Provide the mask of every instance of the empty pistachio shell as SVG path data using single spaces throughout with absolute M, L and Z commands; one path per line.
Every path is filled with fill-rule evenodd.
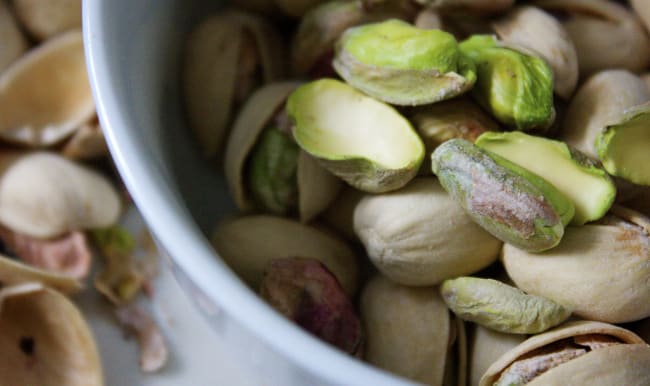
M 81 27 L 81 0 L 49 0 L 45 2 L 38 0 L 13 0 L 12 2 L 17 16 L 30 34 L 40 40 L 45 40 L 62 32 Z
M 0 2 L 0 36 L 2 36 L 2 40 L 0 43 L 0 73 L 2 73 L 10 64 L 24 53 L 28 49 L 28 44 L 19 27 L 13 15 L 5 2 Z
M 516 288 L 496 280 L 470 277 L 460 277 L 453 279 L 445 280 L 440 287 L 441 294 L 448 307 L 459 317 L 464 320 L 473 322 L 504 333 L 535 334 L 546 330 L 563 322 L 571 315 L 571 311 L 563 306 L 545 298 L 533 295 L 528 295 Z
M 272 259 L 287 257 L 297 257 L 312 258 L 320 261 L 335 275 L 348 294 L 353 294 L 357 286 L 357 274 L 358 270 L 355 255 L 346 243 L 333 236 L 313 228 L 285 218 L 270 216 L 248 216 L 224 222 L 216 229 L 212 237 L 212 242 L 217 252 L 234 271 L 246 282 L 254 288 L 258 288 L 263 276 L 264 269 Z
M 74 163 L 56 154 L 44 152 L 36 152 L 20 155 L 4 155 L 0 160 L 0 222 L 12 230 L 31 236 L 41 238 L 55 237 L 71 231 L 109 226 L 116 222 L 121 212 L 121 203 L 117 191 L 105 177 L 92 170 Z
M 498 332 L 475 324 L 473 330 L 469 330 L 469 341 L 468 345 L 469 351 L 469 357 L 468 376 L 470 385 L 478 385 L 481 377 L 490 366 L 500 357 L 504 354 L 517 346 L 526 339 L 526 335 L 516 334 L 507 334 Z
M 497 238 L 526 250 L 537 252 L 552 248 L 559 243 L 564 232 L 564 227 L 574 216 L 574 208 L 573 203 L 547 181 L 498 155 L 482 149 L 462 139 L 452 139 L 439 146 L 431 156 L 433 173 L 438 176 L 441 184 L 464 209 L 472 219 Z
M 287 112 L 295 124 L 293 135 L 302 149 L 320 161 L 321 165 L 356 188 L 370 192 L 384 192 L 400 188 L 415 176 L 424 156 L 424 145 L 407 120 L 390 106 L 365 95 L 342 82 L 331 79 L 323 79 L 301 86 L 290 95 L 287 102 Z
M 41 385 L 98 386 L 103 385 L 101 362 L 93 336 L 82 315 L 74 304 L 64 296 L 55 291 L 38 285 L 27 287 L 23 286 L 22 290 L 11 291 L 17 287 L 6 287 L 0 290 L 0 343 L 0 372 L 4 385 Z
M 87 77 L 81 31 L 75 30 L 58 36 L 44 43 L 23 56 L 4 71 L 0 77 L 0 138 L 13 142 L 35 146 L 43 146 L 57 143 L 73 133 L 79 126 L 93 117 L 95 113 L 95 107 Z
M 513 0 L 415 0 L 419 3 L 429 7 L 450 10 L 457 10 L 479 12 L 497 12 L 505 10 L 511 7 L 515 1 Z
M 401 190 L 389 194 L 365 196 L 357 206 L 354 213 L 354 226 L 356 234 L 364 245 L 367 253 L 373 263 L 382 273 L 393 281 L 407 285 L 434 285 L 446 279 L 475 272 L 493 263 L 502 243 L 479 227 L 442 188 L 434 178 L 418 178 Z
M 67 275 L 47 271 L 32 267 L 0 254 L 0 282 L 5 286 L 10 286 L 30 282 L 37 282 L 66 294 L 70 294 L 78 292 L 83 287 L 80 281 Z
M 641 23 L 633 12 L 624 6 L 613 1 L 605 0 L 537 0 L 532 4 L 553 12 L 558 12 L 566 16 L 562 18 L 564 27 L 575 45 L 581 75 L 585 76 L 604 69 L 617 68 L 639 71 L 647 67 L 650 62 L 650 40 Z
M 553 102 L 553 73 L 545 61 L 536 56 L 518 49 L 506 47 L 490 35 L 475 35 L 459 44 L 461 52 L 475 62 L 478 79 L 472 94 L 482 106 L 492 113 L 501 122 L 520 130 L 545 129 L 551 125 L 555 117 Z
M 499 38 L 507 44 L 525 47 L 537 53 L 546 61 L 553 71 L 555 92 L 567 100 L 572 94 L 577 84 L 578 78 L 578 60 L 576 51 L 572 41 L 560 22 L 552 16 L 538 8 L 531 6 L 519 6 L 511 10 L 507 15 L 492 24 Z
M 423 30 L 398 20 L 390 20 L 384 22 L 365 25 L 348 29 L 338 41 L 333 65 L 338 74 L 351 85 L 369 95 L 392 104 L 403 105 L 421 105 L 448 99 L 468 91 L 476 80 L 475 65 L 460 53 L 456 39 L 451 34 L 438 30 Z M 419 47 L 415 51 L 410 47 Z

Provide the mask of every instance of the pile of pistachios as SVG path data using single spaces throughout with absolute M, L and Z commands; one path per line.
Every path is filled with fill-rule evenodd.
M 206 159 L 220 164 L 239 214 L 218 223 L 212 239 L 216 251 L 231 268 L 277 311 L 323 341 L 385 370 L 428 385 L 607 385 L 650 384 L 650 209 L 650 73 L 650 3 L 640 1 L 578 0 L 496 1 L 474 0 L 278 0 L 274 2 L 247 0 L 207 18 L 188 35 L 182 80 L 189 124 Z

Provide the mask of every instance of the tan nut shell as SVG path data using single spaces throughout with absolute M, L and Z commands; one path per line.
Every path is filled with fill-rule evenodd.
M 583 335 L 597 334 L 610 336 L 621 340 L 624 344 L 611 346 L 592 351 L 577 358 L 551 369 L 529 382 L 526 386 L 559 385 L 573 386 L 590 385 L 600 386 L 619 385 L 644 385 L 650 383 L 650 346 L 644 343 L 642 339 L 630 331 L 616 326 L 604 323 L 587 321 L 570 322 L 541 334 L 531 337 L 515 348 L 502 356 L 488 369 L 482 378 L 478 386 L 485 386 L 492 385 L 498 378 L 501 372 L 517 359 L 539 348 L 546 346 L 563 339 Z
M 81 124 L 89 120 L 96 112 L 87 75 L 81 30 L 74 30 L 51 39 L 31 51 L 12 64 L 0 77 L 0 138 L 13 142 L 34 146 L 44 146 L 57 143 L 73 133 Z
M 576 50 L 571 39 L 559 21 L 549 14 L 536 7 L 530 6 L 518 6 L 503 17 L 492 24 L 495 31 L 501 40 L 508 44 L 525 47 L 539 54 L 550 66 L 554 74 L 554 84 L 555 92 L 560 96 L 567 99 L 571 96 L 578 82 L 578 59 Z
M 108 179 L 97 172 L 79 165 L 56 154 L 45 152 L 36 152 L 24 154 L 3 155 L 0 159 L 0 223 L 14 231 L 38 238 L 52 238 L 70 231 L 104 227 L 114 224 L 121 213 L 121 204 L 119 195 Z
M 14 9 L 18 18 L 29 32 L 33 36 L 40 40 L 45 40 L 60 33 L 73 29 L 81 27 L 81 0 L 13 0 Z
M 342 286 L 349 295 L 354 294 L 357 287 L 358 268 L 356 258 L 353 252 L 345 242 L 333 236 L 295 221 L 280 217 L 261 215 L 259 216 L 248 216 L 226 221 L 219 225 L 212 236 L 212 243 L 217 252 L 230 267 L 249 285 L 257 289 L 262 279 L 264 271 L 269 261 L 276 258 L 293 257 L 313 258 L 323 263 L 337 278 Z
M 61 149 L 61 154 L 69 158 L 78 160 L 93 159 L 109 155 L 108 147 L 101 127 L 96 118 L 91 121 L 84 124 L 73 134 Z
M 2 37 L 0 41 L 0 73 L 2 73 L 10 64 L 24 53 L 28 48 L 28 44 L 26 39 L 23 35 L 14 17 L 5 2 L 0 2 L 0 36 Z
M 514 334 L 508 334 L 495 331 L 473 323 L 473 330 L 470 334 L 469 345 L 469 359 L 468 374 L 471 385 L 478 385 L 481 377 L 492 364 L 505 353 L 516 347 L 526 339 L 526 335 Z
M 650 3 L 646 0 L 630 0 L 629 2 L 632 7 L 645 26 L 647 31 L 650 31 Z
M 91 331 L 76 306 L 64 296 L 53 290 L 45 288 L 37 284 L 27 283 L 21 285 L 3 288 L 0 292 L 0 370 L 3 385 L 56 385 L 79 386 L 98 386 L 103 385 L 102 369 L 99 354 Z M 34 352 L 30 355 L 21 349 L 20 342 L 25 339 L 32 339 Z
M 10 286 L 27 282 L 37 282 L 66 294 L 76 293 L 82 288 L 82 284 L 77 280 L 68 276 L 35 268 L 0 254 L 0 282 L 5 286 Z
M 406 285 L 433 285 L 449 278 L 470 274 L 483 268 L 495 261 L 502 243 L 477 225 L 447 193 L 434 178 L 417 178 L 401 190 L 387 194 L 365 196 L 355 209 L 354 218 L 355 232 L 365 247 L 368 255 L 375 266 L 386 276 L 396 282 Z

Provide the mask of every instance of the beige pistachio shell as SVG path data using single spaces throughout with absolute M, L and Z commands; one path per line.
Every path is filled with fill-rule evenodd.
M 109 155 L 109 150 L 101 127 L 96 118 L 81 126 L 67 141 L 61 150 L 61 154 L 68 158 L 79 160 L 95 159 Z
M 0 254 L 0 282 L 4 286 L 10 286 L 28 282 L 37 282 L 66 294 L 71 294 L 79 291 L 82 287 L 81 281 L 66 275 L 46 271 L 41 269 L 35 268 Z
M 242 217 L 226 221 L 219 225 L 212 236 L 212 242 L 217 252 L 230 267 L 247 283 L 254 288 L 258 288 L 263 276 L 264 270 L 270 260 L 278 258 L 291 257 L 313 258 L 323 263 L 337 278 L 342 286 L 349 295 L 354 294 L 357 287 L 358 268 L 356 258 L 353 252 L 345 242 L 331 235 L 289 219 L 273 216 L 260 215 Z
M 28 48 L 28 44 L 26 39 L 23 35 L 11 11 L 5 2 L 0 2 L 0 35 L 2 38 L 0 41 L 0 73 L 2 73 L 10 64 L 24 53 Z
M 95 171 L 75 163 L 57 154 L 45 152 L 36 152 L 23 154 L 5 154 L 0 157 L 0 223 L 13 230 L 36 238 L 52 238 L 70 231 L 104 227 L 114 224 L 121 213 L 121 204 L 119 195 L 108 179 Z
M 406 285 L 433 285 L 449 278 L 470 274 L 483 268 L 495 261 L 502 243 L 477 225 L 438 183 L 435 178 L 417 178 L 401 190 L 387 194 L 365 196 L 354 210 L 354 230 L 365 247 L 370 260 L 384 275 L 396 282 Z
M 79 126 L 93 117 L 96 112 L 87 76 L 81 30 L 73 30 L 49 40 L 23 56 L 4 71 L 0 77 L 0 138 L 9 141 L 32 146 L 45 146 L 59 142 L 73 133 Z
M 563 130 L 560 137 L 570 145 L 597 160 L 598 156 L 595 146 L 596 138 L 607 126 L 618 123 L 626 110 L 650 100 L 650 90 L 638 76 L 626 70 L 606 70 L 593 75 L 580 87 L 571 101 L 565 116 Z
M 297 169 L 297 178 L 299 201 L 298 205 L 300 218 L 301 222 L 309 222 L 327 208 L 337 196 L 342 186 L 341 180 L 322 167 L 318 161 L 306 152 L 301 150 L 298 160 Z
M 24 26 L 32 36 L 40 40 L 45 40 L 58 34 L 69 30 L 81 27 L 81 0 L 13 0 L 13 5 L 17 16 Z
M 621 4 L 607 0 L 537 0 L 532 4 L 547 10 L 567 13 L 569 17 L 563 22 L 564 26 L 575 46 L 581 75 L 585 76 L 604 69 L 613 68 L 621 68 L 639 72 L 650 64 L 650 39 L 636 15 Z
M 450 315 L 436 288 L 415 288 L 403 286 L 392 282 L 381 275 L 377 275 L 367 283 L 361 296 L 360 311 L 366 334 L 365 358 L 369 363 L 388 371 L 428 385 L 442 385 L 449 349 L 452 341 Z
M 489 367 L 499 358 L 507 352 L 516 347 L 526 339 L 526 335 L 514 334 L 507 334 L 499 332 L 483 327 L 479 325 L 473 324 L 473 328 L 469 334 L 469 364 L 468 369 L 470 385 L 478 385 L 482 376 Z
M 19 288 L 13 287 L 6 287 L 0 290 L 0 359 L 0 372 L 3 384 L 10 385 L 57 385 L 80 386 L 103 386 L 103 376 L 99 354 L 92 334 L 82 315 L 74 304 L 64 296 L 53 290 L 37 285 L 26 283 Z
M 499 38 L 507 44 L 525 47 L 537 53 L 548 63 L 554 74 L 554 87 L 556 94 L 566 99 L 571 96 L 577 84 L 578 78 L 578 57 L 572 41 L 560 22 L 551 15 L 536 7 L 530 6 L 519 6 L 514 8 L 502 18 L 496 21 L 492 25 Z
M 650 3 L 646 0 L 630 0 L 629 2 L 632 7 L 646 28 L 647 31 L 650 31 Z

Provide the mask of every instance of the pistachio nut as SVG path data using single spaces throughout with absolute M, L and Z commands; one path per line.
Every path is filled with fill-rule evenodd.
M 346 243 L 332 235 L 292 220 L 279 217 L 264 215 L 242 217 L 225 221 L 220 224 L 214 232 L 211 240 L 214 247 L 223 260 L 247 283 L 254 288 L 258 288 L 262 280 L 264 271 L 270 261 L 277 258 L 292 257 L 312 258 L 321 261 L 335 276 L 348 295 L 354 294 L 357 284 L 358 269 L 355 255 Z
M 262 17 L 236 10 L 226 10 L 212 16 L 194 28 L 186 41 L 182 74 L 182 82 L 189 125 L 193 131 L 205 156 L 215 156 L 221 149 L 222 143 L 226 136 L 233 112 L 259 85 L 271 82 L 280 78 L 283 72 L 283 48 L 281 38 L 271 25 L 265 21 Z
M 501 246 L 501 242 L 479 227 L 443 189 L 434 178 L 418 178 L 399 191 L 381 195 L 368 195 L 361 200 L 354 212 L 354 230 L 363 244 L 370 259 L 380 272 L 392 280 L 405 285 L 434 285 L 446 279 L 475 272 L 493 263 Z
M 574 385 L 640 385 L 650 383 L 650 347 L 631 331 L 616 326 L 597 322 L 579 321 L 567 323 L 557 328 L 530 338 L 502 356 L 489 368 L 481 379 L 479 386 L 498 385 L 547 385 L 551 384 Z
M 347 353 L 357 356 L 362 356 L 363 346 L 363 336 L 361 322 L 349 297 L 341 287 L 335 276 L 318 260 L 294 257 L 271 260 L 266 268 L 260 288 L 260 296 L 280 313 L 320 339 L 338 348 Z
M 547 181 L 518 165 L 462 139 L 452 139 L 439 146 L 432 154 L 432 170 L 438 177 L 441 184 L 475 222 L 499 239 L 528 251 L 537 252 L 555 247 L 560 241 L 564 232 L 564 226 L 572 220 L 575 210 L 572 202 Z
M 614 323 L 634 321 L 650 316 L 650 237 L 648 233 L 650 220 L 634 211 L 631 217 L 628 210 L 625 215 L 628 219 L 611 216 L 606 217 L 599 223 L 590 224 L 579 227 L 568 227 L 561 243 L 555 249 L 539 254 L 530 253 L 509 245 L 504 245 L 502 252 L 502 261 L 510 277 L 519 288 L 528 293 L 548 298 L 572 309 L 575 315 L 588 319 Z
M 61 154 L 68 158 L 76 160 L 83 160 L 94 159 L 109 156 L 109 150 L 100 124 L 96 117 L 95 118 L 79 127 L 65 143 L 61 150 Z
M 613 68 L 626 69 L 633 71 L 640 71 L 650 65 L 650 39 L 636 15 L 623 5 L 613 1 L 605 0 L 536 0 L 531 4 L 554 13 L 560 13 L 563 25 L 575 46 L 578 58 L 580 75 L 585 76 L 601 70 Z
M 337 73 L 351 85 L 369 95 L 386 102 L 398 105 L 423 105 L 451 98 L 466 92 L 474 85 L 476 78 L 474 64 L 459 52 L 457 40 L 450 34 L 440 30 L 422 30 L 400 20 L 390 20 L 379 23 L 374 23 L 348 29 L 337 42 L 333 65 Z
M 581 225 L 587 222 L 596 220 L 604 216 L 614 202 L 616 194 L 616 186 L 606 172 L 580 152 L 571 148 L 563 142 L 525 134 L 520 132 L 510 132 L 504 133 L 486 132 L 477 139 L 475 144 L 527 169 L 551 183 L 562 193 L 572 201 L 575 208 L 575 214 L 572 220 L 572 224 Z
M 476 85 L 472 90 L 472 94 L 480 104 L 501 122 L 519 130 L 547 129 L 553 122 L 555 117 L 553 102 L 553 72 L 545 61 L 519 47 L 515 48 L 506 46 L 491 35 L 475 35 L 459 44 L 462 53 L 476 63 L 476 70 L 478 79 Z
M 75 30 L 57 36 L 35 48 L 8 67 L 0 76 L 0 138 L 11 142 L 33 146 L 45 146 L 57 143 L 69 136 L 80 126 L 91 119 L 95 114 L 95 107 L 87 75 L 81 31 Z
M 295 140 L 302 149 L 319 160 L 322 166 L 354 187 L 364 191 L 378 193 L 397 189 L 403 186 L 414 177 L 424 157 L 424 145 L 408 121 L 392 107 L 365 95 L 342 82 L 331 79 L 322 79 L 301 86 L 288 97 L 286 109 L 295 126 L 293 132 Z
M 2 73 L 9 65 L 23 54 L 28 48 L 28 44 L 7 4 L 4 2 L 0 2 L 0 36 L 2 36 L 2 42 L 0 42 L 0 73 Z
M 492 23 L 493 28 L 500 39 L 507 44 L 525 47 L 536 53 L 547 62 L 553 72 L 554 86 L 555 93 L 567 100 L 571 96 L 578 82 L 578 57 L 572 41 L 560 22 L 548 13 L 534 6 L 516 6 L 508 14 Z
M 285 14 L 292 17 L 296 18 L 300 18 L 311 9 L 322 3 L 326 0 L 273 0 L 277 7 Z
M 13 0 L 12 2 L 16 15 L 28 32 L 38 40 L 45 40 L 66 31 L 81 28 L 81 0 L 49 0 L 45 2 L 38 0 Z
M 30 266 L 0 254 L 0 283 L 4 286 L 11 286 L 31 282 L 39 283 L 43 285 L 57 290 L 65 294 L 72 294 L 77 292 L 82 289 L 82 284 L 79 280 L 67 275 L 54 272 L 46 271 L 42 269 Z
M 0 158 L 0 223 L 14 231 L 38 238 L 53 238 L 75 230 L 81 230 L 109 226 L 116 222 L 122 210 L 119 194 L 106 177 L 91 169 L 82 166 L 53 153 L 43 152 L 35 152 L 23 154 L 3 154 Z
M 485 13 L 490 13 L 501 12 L 508 9 L 514 4 L 515 0 L 415 0 L 419 3 L 427 7 L 438 9 L 458 11 L 463 11 Z
M 516 334 L 508 334 L 495 331 L 475 324 L 468 332 L 468 348 L 469 352 L 468 361 L 468 373 L 469 385 L 478 385 L 481 377 L 489 367 L 493 363 L 504 354 L 517 346 L 526 339 L 526 335 Z
M 444 301 L 451 310 L 460 318 L 500 332 L 522 334 L 534 334 L 542 332 L 563 322 L 571 315 L 571 310 L 548 299 L 539 296 L 529 295 L 518 289 L 497 280 L 471 277 L 457 277 L 459 278 L 445 280 L 441 285 L 440 292 Z

